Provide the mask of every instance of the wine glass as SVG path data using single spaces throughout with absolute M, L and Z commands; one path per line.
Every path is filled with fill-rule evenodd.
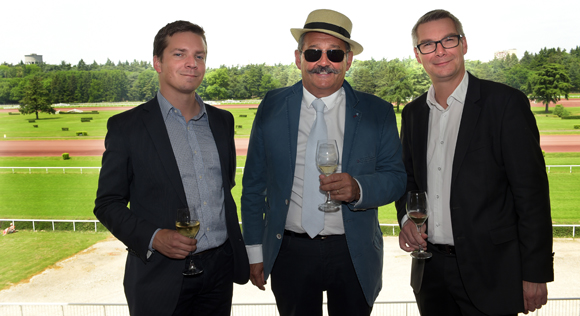
M 428 217 L 428 202 L 427 193 L 422 190 L 415 190 L 413 191 L 409 191 L 407 197 L 407 214 L 410 220 L 414 222 L 417 228 L 418 233 L 421 234 L 421 228 L 427 219 Z M 431 258 L 432 254 L 423 250 L 421 244 L 419 244 L 419 250 L 414 250 L 411 254 L 412 257 L 418 259 L 426 259 Z
M 316 164 L 320 172 L 326 176 L 333 174 L 337 170 L 339 158 L 338 157 L 338 149 L 336 141 L 337 140 L 330 139 L 326 140 L 319 140 L 317 144 L 316 159 Z M 326 198 L 325 202 L 319 205 L 319 210 L 326 212 L 335 212 L 340 209 L 340 205 L 338 202 L 331 200 L 330 196 L 330 192 L 327 192 Z
M 192 239 L 195 238 L 200 228 L 200 224 L 196 209 L 193 207 L 188 208 L 179 208 L 177 211 L 176 228 L 178 233 L 184 236 Z M 203 272 L 203 270 L 195 266 L 193 258 L 193 253 L 191 253 L 187 256 L 188 260 L 187 267 L 183 270 L 183 275 L 188 276 L 199 274 Z

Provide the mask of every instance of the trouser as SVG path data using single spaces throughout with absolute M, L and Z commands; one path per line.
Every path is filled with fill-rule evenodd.
M 281 316 L 321 316 L 323 304 L 323 290 L 327 293 L 328 315 L 333 316 L 346 315 L 350 316 L 363 315 L 370 315 L 372 307 L 368 305 L 354 269 L 346 241 L 345 235 L 336 235 L 325 237 L 318 236 L 314 239 L 310 239 L 306 234 L 296 234 L 288 231 L 284 236 L 280 250 L 271 274 L 272 289 L 276 299 L 277 306 Z

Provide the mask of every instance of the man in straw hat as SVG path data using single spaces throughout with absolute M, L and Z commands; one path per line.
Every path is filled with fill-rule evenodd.
M 353 90 L 344 79 L 355 55 L 363 51 L 363 46 L 351 39 L 352 24 L 348 17 L 332 10 L 317 10 L 310 13 L 303 28 L 290 30 L 299 44 L 295 54 L 296 65 L 302 72 L 302 80 L 293 86 L 270 91 L 264 98 L 258 109 L 252 130 L 244 174 L 241 205 L 244 238 L 249 252 L 252 283 L 263 290 L 268 276 L 272 275 L 272 288 L 281 315 L 322 315 L 323 291 L 327 292 L 329 315 L 369 315 L 382 285 L 383 247 L 382 234 L 378 223 L 377 208 L 393 201 L 404 193 L 406 177 L 401 159 L 401 149 L 392 105 L 377 97 Z M 325 177 L 315 168 L 316 140 L 334 139 L 337 143 L 339 160 L 337 172 Z M 318 206 L 325 201 L 326 191 L 337 205 L 331 212 L 322 212 Z

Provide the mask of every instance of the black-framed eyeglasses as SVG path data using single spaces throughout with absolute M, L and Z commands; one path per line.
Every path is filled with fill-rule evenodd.
M 313 49 L 308 49 L 302 52 L 306 61 L 309 62 L 315 62 L 319 60 L 322 56 L 323 50 Z M 335 63 L 342 62 L 346 53 L 342 50 L 326 50 L 326 53 L 327 57 L 330 61 Z
M 437 48 L 438 42 L 443 48 L 448 49 L 456 47 L 459 45 L 460 39 L 464 36 L 460 35 L 452 35 L 444 38 L 438 41 L 431 41 L 420 44 L 416 46 L 420 53 L 425 54 L 429 54 L 434 52 Z

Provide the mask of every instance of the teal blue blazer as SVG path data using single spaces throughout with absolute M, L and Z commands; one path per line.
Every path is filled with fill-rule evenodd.
M 359 281 L 369 305 L 372 306 L 382 286 L 383 241 L 378 219 L 378 207 L 393 202 L 404 194 L 407 178 L 402 160 L 401 144 L 398 136 L 395 115 L 391 104 L 375 96 L 356 91 L 345 81 L 343 85 L 346 97 L 345 131 L 342 156 L 342 171 L 349 174 L 357 179 L 364 193 L 363 200 L 355 211 L 352 204 L 343 203 L 342 210 L 345 232 L 349 250 Z M 270 91 L 264 98 L 258 108 L 251 133 L 243 179 L 241 206 L 243 233 L 246 245 L 263 244 L 264 278 L 268 278 L 280 249 L 290 200 L 295 168 L 299 120 L 303 89 L 302 81 L 293 86 Z

